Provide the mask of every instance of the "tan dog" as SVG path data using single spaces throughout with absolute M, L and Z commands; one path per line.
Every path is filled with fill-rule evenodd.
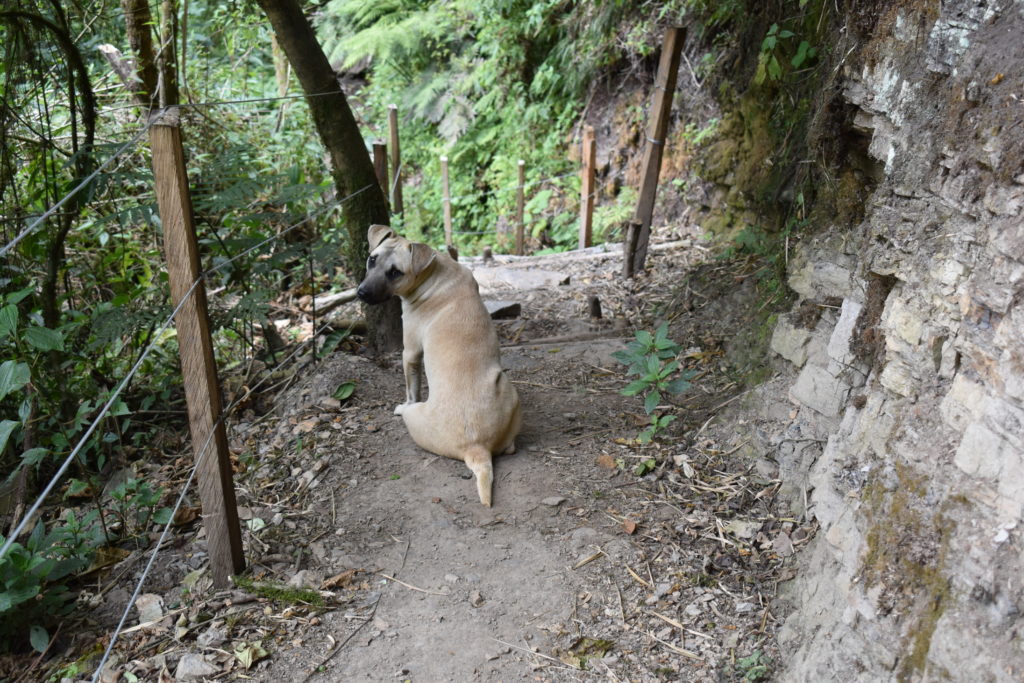
M 515 452 L 514 440 L 522 424 L 517 392 L 501 368 L 497 335 L 479 293 L 477 283 L 469 270 L 425 244 L 409 242 L 387 226 L 373 225 L 367 230 L 370 250 L 366 276 L 356 291 L 365 303 L 378 304 L 397 294 L 403 300 L 403 363 L 406 386 L 406 402 L 396 407 L 395 414 L 402 416 L 414 441 L 424 449 L 440 455 L 464 461 L 474 474 L 481 503 L 491 506 L 492 454 Z M 430 397 L 422 402 L 420 366 L 425 365 Z

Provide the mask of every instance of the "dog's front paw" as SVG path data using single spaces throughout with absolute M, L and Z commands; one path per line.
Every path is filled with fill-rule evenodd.
M 394 415 L 399 416 L 403 414 L 406 408 L 410 404 L 404 403 L 396 406 L 394 410 Z

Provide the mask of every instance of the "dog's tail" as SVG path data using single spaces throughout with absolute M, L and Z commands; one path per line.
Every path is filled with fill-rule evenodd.
M 487 507 L 491 507 L 493 474 L 492 461 L 492 454 L 486 447 L 475 445 L 470 447 L 465 451 L 463 459 L 467 466 L 473 471 L 476 480 L 478 493 L 481 503 Z

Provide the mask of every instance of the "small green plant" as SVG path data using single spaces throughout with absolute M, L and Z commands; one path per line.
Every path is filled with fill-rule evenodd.
M 614 358 L 627 366 L 626 376 L 638 376 L 620 391 L 621 395 L 632 396 L 643 394 L 644 410 L 651 419 L 651 424 L 638 435 L 637 440 L 644 445 L 653 440 L 654 436 L 674 420 L 676 416 L 669 414 L 658 414 L 656 410 L 664 394 L 679 395 L 690 387 L 690 381 L 696 373 L 690 370 L 681 370 L 677 357 L 682 348 L 669 338 L 667 323 L 661 323 L 652 335 L 649 331 L 641 330 L 636 333 L 634 341 L 629 342 L 626 349 L 613 354 Z
M 683 138 L 696 147 L 699 147 L 713 138 L 717 132 L 720 121 L 717 117 L 712 117 L 703 127 L 699 127 L 694 123 L 687 123 L 683 132 Z
M 146 531 L 151 524 L 165 524 L 170 520 L 171 512 L 169 508 L 156 508 L 163 493 L 163 488 L 153 489 L 147 481 L 130 478 L 117 486 L 110 494 L 114 502 L 113 509 L 121 524 L 121 533 L 126 536 L 138 535 Z
M 778 24 L 772 24 L 762 42 L 757 68 L 754 78 L 754 83 L 761 86 L 766 80 L 777 81 L 783 80 L 783 69 L 779 59 L 779 54 L 777 49 L 782 47 L 780 41 L 787 41 L 796 36 L 792 31 L 780 28 Z M 806 40 L 800 40 L 795 52 L 789 61 L 793 69 L 799 69 L 817 56 L 817 49 Z
M 756 650 L 750 656 L 738 659 L 736 662 L 736 671 L 738 675 L 743 676 L 741 680 L 751 682 L 751 683 L 769 679 L 771 660 L 760 650 Z
M 633 473 L 637 476 L 642 476 L 655 470 L 657 466 L 657 461 L 652 458 L 648 458 L 641 461 L 640 463 L 633 467 Z

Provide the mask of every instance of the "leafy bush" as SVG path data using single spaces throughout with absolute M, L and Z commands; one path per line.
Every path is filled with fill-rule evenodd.
M 166 524 L 171 519 L 171 510 L 165 507 L 156 508 L 163 494 L 163 488 L 154 489 L 147 481 L 134 478 L 129 478 L 114 488 L 111 492 L 114 512 L 120 522 L 122 535 L 128 537 L 143 533 L 153 524 Z
M 675 420 L 676 416 L 669 414 L 659 414 L 655 412 L 664 394 L 678 395 L 686 391 L 696 373 L 691 370 L 681 370 L 677 356 L 682 348 L 668 337 L 668 325 L 663 322 L 653 334 L 645 330 L 637 331 L 634 341 L 629 342 L 626 349 L 613 354 L 614 358 L 627 366 L 626 375 L 638 377 L 623 388 L 620 393 L 627 396 L 644 395 L 644 411 L 651 417 L 651 424 L 638 435 L 639 443 L 649 443 L 659 431 Z
M 96 539 L 85 532 L 86 520 L 78 521 L 72 516 L 68 524 L 62 525 L 47 534 L 42 522 L 38 523 L 24 544 L 13 543 L 4 557 L 0 559 L 0 640 L 8 649 L 17 650 L 29 645 L 42 653 L 49 641 L 49 628 L 53 621 L 66 614 L 72 605 L 73 596 L 62 580 L 89 565 L 90 545 Z M 0 536 L 0 544 L 6 541 Z

